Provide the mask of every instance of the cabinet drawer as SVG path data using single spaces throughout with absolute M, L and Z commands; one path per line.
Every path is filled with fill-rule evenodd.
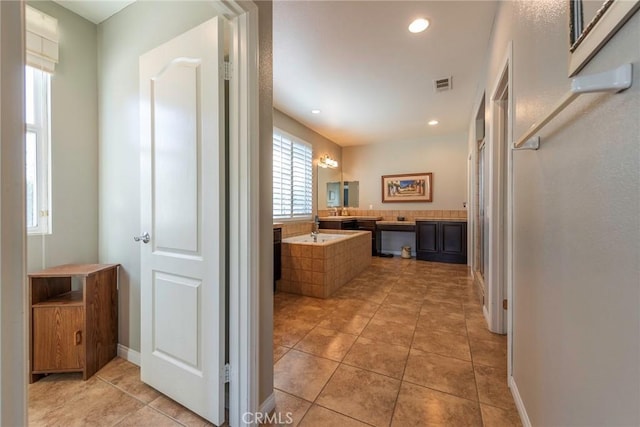
M 85 354 L 84 309 L 80 306 L 45 306 L 33 308 L 33 372 L 49 371 L 78 370 L 84 368 Z

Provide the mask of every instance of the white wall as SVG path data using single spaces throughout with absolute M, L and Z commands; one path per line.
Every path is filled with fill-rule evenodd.
M 636 14 L 580 74 L 589 74 L 632 62 L 635 68 L 632 88 L 618 95 L 584 95 L 541 131 L 542 145 L 539 151 L 519 151 L 514 153 L 514 278 L 513 377 L 532 425 L 640 425 L 640 377 L 640 285 L 640 143 L 640 13 Z M 519 137 L 569 89 L 568 68 L 567 5 L 563 2 L 544 2 L 544 13 L 540 2 L 501 2 L 490 49 L 485 87 L 489 95 L 493 89 L 508 42 L 513 39 L 514 56 L 512 89 L 515 105 L 515 138 Z
M 51 148 L 52 234 L 44 236 L 29 236 L 27 242 L 28 256 L 27 271 L 33 271 L 59 264 L 74 263 L 95 263 L 98 259 L 98 104 L 97 81 L 97 26 L 51 1 L 29 1 L 29 5 L 57 19 L 60 37 L 60 60 L 51 79 Z
M 133 236 L 141 234 L 140 219 L 139 94 L 139 56 L 155 47 L 216 15 L 211 3 L 203 2 L 154 1 L 150 2 L 136 2 L 110 18 L 98 26 L 99 66 L 100 145 L 99 158 L 99 211 L 100 215 L 99 240 L 99 253 L 100 263 L 121 263 L 119 301 L 119 342 L 136 351 L 140 351 L 140 246 L 133 241 Z
M 0 5 L 0 426 L 26 426 L 27 398 L 27 357 L 26 353 L 27 344 L 25 318 L 26 285 L 25 270 L 25 222 L 24 125 L 24 55 L 22 39 L 23 30 L 22 19 L 22 3 L 2 1 Z
M 467 163 L 467 135 L 463 133 L 459 134 L 384 144 L 343 147 L 342 154 L 343 181 L 359 181 L 360 189 L 359 196 L 361 209 L 369 209 L 370 204 L 373 210 L 463 210 L 463 202 L 467 201 L 466 191 Z M 422 172 L 433 172 L 433 203 L 382 203 L 381 177 L 385 175 Z
M 274 120 L 273 113 L 273 93 L 272 2 L 264 0 L 256 3 L 258 7 L 259 45 L 259 138 L 260 150 L 259 171 L 260 181 L 259 185 L 260 197 L 260 266 L 259 279 L 260 285 L 259 338 L 260 344 L 258 365 L 259 369 L 258 400 L 261 406 L 273 393 L 273 233 L 272 220 L 273 203 L 272 199 L 273 131 Z

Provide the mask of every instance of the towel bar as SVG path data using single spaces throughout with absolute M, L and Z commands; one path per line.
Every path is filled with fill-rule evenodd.
M 592 75 L 576 77 L 572 79 L 571 88 L 544 118 L 538 122 L 533 124 L 530 128 L 517 142 L 513 144 L 513 149 L 520 149 L 537 150 L 540 145 L 540 137 L 536 135 L 541 129 L 566 107 L 574 101 L 579 95 L 584 93 L 605 92 L 611 92 L 616 93 L 629 88 L 632 84 L 632 64 L 629 63 L 612 70 Z

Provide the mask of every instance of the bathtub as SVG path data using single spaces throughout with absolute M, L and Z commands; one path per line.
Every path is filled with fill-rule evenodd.
M 350 238 L 350 235 L 338 234 L 322 233 L 318 233 L 315 243 L 312 234 L 307 234 L 296 236 L 286 238 L 281 241 L 284 243 L 313 243 L 322 244 L 333 240 Z
M 292 293 L 321 298 L 328 298 L 342 286 L 359 274 L 371 264 L 371 235 L 369 231 L 331 230 L 331 233 L 319 233 L 315 243 L 310 234 L 289 237 L 282 240 L 282 256 L 281 261 L 282 275 L 276 286 L 279 291 Z

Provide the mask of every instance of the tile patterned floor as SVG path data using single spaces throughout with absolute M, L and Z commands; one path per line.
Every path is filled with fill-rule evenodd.
M 29 385 L 29 404 L 28 413 L 30 426 L 151 426 L 155 427 L 190 426 L 212 426 L 208 422 L 140 381 L 139 367 L 121 358 L 115 358 L 87 381 L 83 381 L 81 374 L 53 374 Z
M 487 330 L 479 300 L 465 266 L 411 260 L 374 258 L 372 266 L 342 288 L 330 299 L 324 300 L 278 292 L 274 298 L 274 373 L 276 412 L 281 420 L 293 419 L 293 426 L 420 426 L 439 425 L 462 426 L 521 426 L 506 380 L 506 336 L 493 334 Z
M 481 426 L 519 426 L 520 422 L 506 382 L 506 337 L 490 333 L 485 325 L 480 305 L 465 266 L 431 263 L 412 260 L 374 258 L 372 266 L 341 289 L 333 298 L 324 300 L 283 293 L 275 294 L 274 325 L 274 373 L 276 408 L 280 420 L 304 427 L 397 426 L 462 425 Z M 31 426 L 209 426 L 209 423 L 140 381 L 138 367 L 117 357 L 88 381 L 82 381 L 80 374 L 51 375 L 29 386 L 29 420 Z

